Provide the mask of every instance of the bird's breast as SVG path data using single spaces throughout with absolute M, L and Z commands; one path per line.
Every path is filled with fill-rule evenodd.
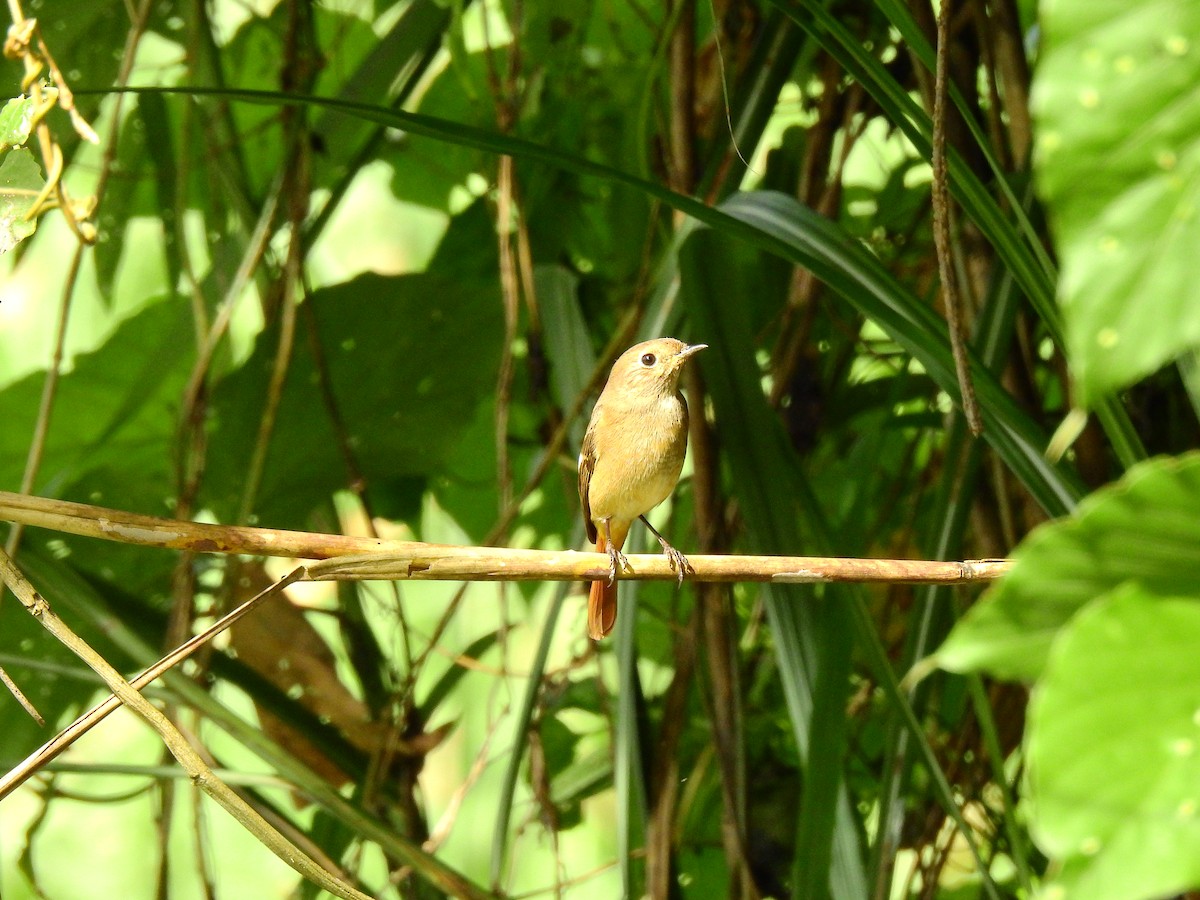
M 631 521 L 661 503 L 672 491 L 681 471 L 686 451 L 687 427 L 687 409 L 682 399 L 678 395 L 638 407 L 605 407 L 595 430 L 596 443 L 595 464 L 589 487 L 589 500 L 593 521 L 612 517 L 615 521 Z

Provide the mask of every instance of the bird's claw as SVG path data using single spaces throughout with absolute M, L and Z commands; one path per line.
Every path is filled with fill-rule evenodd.
M 695 571 L 684 554 L 669 544 L 663 542 L 663 551 L 667 558 L 671 570 L 677 574 L 678 582 L 681 586 L 687 573 L 694 574 Z
M 610 562 L 608 585 L 615 584 L 619 570 L 633 571 L 626 556 L 617 548 L 610 544 L 607 549 Z

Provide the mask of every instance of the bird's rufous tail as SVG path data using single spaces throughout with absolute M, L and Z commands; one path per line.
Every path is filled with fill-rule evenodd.
M 598 640 L 607 635 L 613 628 L 616 620 L 618 599 L 617 592 L 618 585 L 615 580 L 611 583 L 606 579 L 591 582 L 588 603 L 588 634 L 591 639 Z M 607 543 L 604 535 L 601 531 L 597 536 L 595 551 L 599 553 L 607 553 Z

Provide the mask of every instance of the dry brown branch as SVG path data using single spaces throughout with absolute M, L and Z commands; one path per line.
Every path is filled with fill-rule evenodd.
M 977 437 L 983 434 L 983 424 L 972 377 L 967 348 L 967 331 L 962 300 L 958 290 L 951 254 L 951 210 L 948 186 L 949 174 L 946 146 L 946 111 L 950 2 L 944 0 L 939 9 L 937 20 L 937 51 L 931 164 L 933 172 L 932 191 L 933 232 L 940 278 L 944 299 L 952 353 L 961 394 L 961 406 L 971 433 Z
M 443 545 L 240 526 L 212 525 L 146 516 L 99 507 L 0 491 L 0 520 L 136 545 L 201 552 L 248 554 L 322 560 L 309 566 L 307 580 L 461 580 L 465 581 L 568 580 L 598 580 L 608 576 L 608 556 L 600 553 Z M 1008 560 L 941 561 L 738 555 L 691 555 L 689 580 L 703 582 L 735 582 L 818 583 L 827 582 L 940 584 L 991 581 L 1008 572 Z M 666 556 L 630 554 L 630 568 L 620 577 L 635 580 L 675 580 Z

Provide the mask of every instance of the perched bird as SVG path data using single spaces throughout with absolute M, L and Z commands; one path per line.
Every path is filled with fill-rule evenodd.
M 607 552 L 610 562 L 609 579 L 591 584 L 588 606 L 588 634 L 598 640 L 613 630 L 617 611 L 617 572 L 630 566 L 621 550 L 634 520 L 641 518 L 657 538 L 681 582 L 688 565 L 686 557 L 667 542 L 643 516 L 669 496 L 677 482 L 684 461 L 688 428 L 688 407 L 677 386 L 684 364 L 707 344 L 687 345 L 673 338 L 658 338 L 632 346 L 617 359 L 592 414 L 579 455 L 579 490 L 589 541 L 594 543 L 596 552 Z

